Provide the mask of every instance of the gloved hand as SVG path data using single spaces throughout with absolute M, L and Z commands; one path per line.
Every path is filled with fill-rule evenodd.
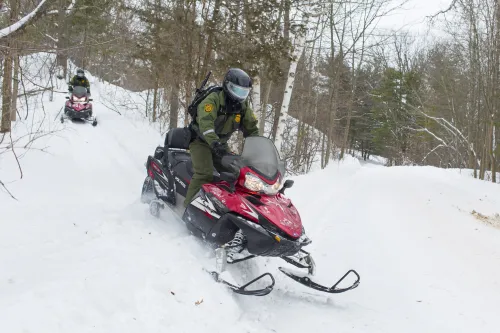
M 220 157 L 222 157 L 227 154 L 227 151 L 224 145 L 219 141 L 214 141 L 211 146 L 211 148 L 216 155 Z
M 69 88 L 68 86 L 68 91 L 71 92 L 73 91 L 73 87 L 71 85 Z

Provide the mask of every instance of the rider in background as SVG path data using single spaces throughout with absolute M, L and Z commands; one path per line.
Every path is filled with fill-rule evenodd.
M 90 85 L 89 80 L 85 77 L 83 69 L 78 69 L 76 75 L 72 77 L 69 83 L 69 89 L 68 87 L 69 92 L 72 92 L 74 86 L 81 86 L 87 88 L 87 93 L 90 94 Z

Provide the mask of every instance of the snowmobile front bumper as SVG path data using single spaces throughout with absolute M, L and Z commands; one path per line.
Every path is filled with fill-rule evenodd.
M 274 257 L 292 256 L 301 250 L 301 248 L 311 243 L 307 238 L 300 238 L 297 240 L 288 239 L 280 235 L 276 232 L 266 228 L 262 225 L 248 220 L 238 215 L 232 214 L 227 214 L 222 218 L 226 217 L 232 221 L 235 225 L 243 231 L 247 238 L 247 250 L 252 254 L 257 256 Z
M 70 108 L 65 107 L 65 114 L 68 118 L 75 119 L 85 119 L 90 117 L 91 115 L 91 111 L 90 109 L 82 111 L 76 111 Z
M 307 287 L 320 291 L 330 293 L 342 293 L 354 289 L 359 285 L 360 281 L 360 277 L 358 273 L 354 270 L 350 270 L 331 287 L 329 288 L 312 281 L 309 274 L 304 274 L 298 273 L 286 268 L 280 267 L 279 266 L 279 270 L 283 273 L 297 282 Z M 351 273 L 352 273 L 356 276 L 356 280 L 348 287 L 340 288 L 336 287 Z
M 92 126 L 96 126 L 97 124 L 97 118 L 92 116 L 92 110 L 88 109 L 84 111 L 80 111 L 78 112 L 70 108 L 65 107 L 65 110 L 64 115 L 61 115 L 60 120 L 62 124 L 66 118 L 71 120 L 78 119 L 92 124 Z

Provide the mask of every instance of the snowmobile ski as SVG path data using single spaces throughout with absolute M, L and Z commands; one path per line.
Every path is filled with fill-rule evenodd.
M 314 261 L 310 253 L 302 249 L 298 252 L 298 253 L 292 256 L 285 256 L 280 258 L 284 260 L 290 264 L 291 264 L 299 268 L 308 269 L 308 271 L 310 275 L 314 275 L 315 274 L 316 266 Z
M 218 272 L 214 271 L 209 272 L 214 278 L 218 283 L 222 283 L 230 288 L 234 292 L 242 295 L 253 296 L 264 296 L 269 294 L 273 289 L 275 284 L 275 280 L 271 273 L 265 273 L 261 275 L 250 281 L 242 286 L 238 286 L 231 283 L 223 279 Z M 252 285 L 256 282 L 262 279 L 267 276 L 271 279 L 271 283 L 267 286 L 265 288 L 252 290 L 247 290 L 246 288 Z
M 351 290 L 355 288 L 359 285 L 360 281 L 360 277 L 358 273 L 354 270 L 350 270 L 331 287 L 329 288 L 312 281 L 309 274 L 301 273 L 283 267 L 279 267 L 279 270 L 283 273 L 297 282 L 307 287 L 320 291 L 330 293 L 342 293 Z M 356 276 L 356 280 L 351 286 L 343 288 L 336 288 L 351 272 Z

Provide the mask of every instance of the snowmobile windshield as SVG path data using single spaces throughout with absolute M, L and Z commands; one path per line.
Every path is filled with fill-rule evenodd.
M 84 87 L 80 86 L 76 86 L 75 88 L 74 86 L 73 93 L 74 95 L 79 98 L 84 97 L 87 95 L 87 89 Z
M 281 160 L 278 152 L 273 142 L 269 138 L 258 136 L 252 136 L 245 139 L 243 150 L 241 155 L 241 159 L 245 165 L 249 167 L 261 175 L 270 180 L 274 180 L 280 172 L 280 178 L 284 177 L 285 170 L 284 161 Z

